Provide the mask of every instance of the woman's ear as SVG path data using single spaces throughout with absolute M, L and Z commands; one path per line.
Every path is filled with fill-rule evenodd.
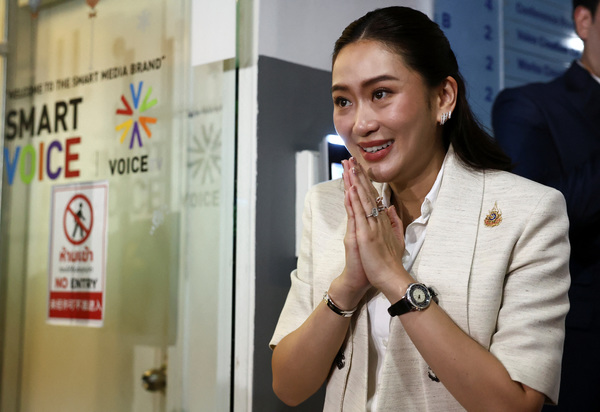
M 458 86 L 456 81 L 453 77 L 449 76 L 443 80 L 439 87 L 438 92 L 438 111 L 437 116 L 438 122 L 444 114 L 452 113 L 456 105 L 458 94 Z

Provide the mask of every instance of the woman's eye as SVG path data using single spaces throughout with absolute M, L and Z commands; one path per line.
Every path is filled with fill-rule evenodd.
M 335 104 L 340 107 L 346 107 L 350 105 L 350 102 L 346 99 L 342 97 L 339 97 L 335 99 Z
M 378 100 L 383 98 L 389 93 L 385 90 L 378 90 L 373 93 L 373 98 L 376 100 Z

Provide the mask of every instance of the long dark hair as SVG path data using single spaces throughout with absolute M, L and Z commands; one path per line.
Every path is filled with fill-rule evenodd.
M 347 26 L 335 44 L 332 61 L 334 63 L 340 51 L 346 46 L 360 40 L 369 40 L 378 41 L 401 56 L 407 66 L 421 75 L 427 85 L 431 88 L 438 86 L 449 76 L 453 77 L 459 86 L 456 106 L 451 118 L 444 125 L 442 134 L 446 150 L 451 143 L 457 155 L 466 165 L 479 169 L 511 170 L 512 162 L 496 142 L 484 129 L 474 115 L 467 101 L 465 83 L 459 71 L 457 61 L 448 41 L 441 29 L 423 13 L 407 7 L 388 7 L 372 11 Z

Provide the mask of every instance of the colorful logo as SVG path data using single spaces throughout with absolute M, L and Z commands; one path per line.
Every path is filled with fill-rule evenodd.
M 136 93 L 133 84 L 130 84 L 130 88 L 133 105 L 133 110 L 131 105 L 127 100 L 123 94 L 121 100 L 125 108 L 118 109 L 116 113 L 120 115 L 130 116 L 132 117 L 115 127 L 117 131 L 124 130 L 120 138 L 120 143 L 123 143 L 128 135 L 130 136 L 129 148 L 132 149 L 136 141 L 140 148 L 143 146 L 142 139 L 140 132 L 140 126 L 143 128 L 148 138 L 151 138 L 152 133 L 147 124 L 155 124 L 158 120 L 154 117 L 142 116 L 141 114 L 157 104 L 157 99 L 151 99 L 152 89 L 153 88 L 149 87 L 140 106 L 143 86 L 143 82 L 139 81 Z M 137 120 L 134 120 L 138 110 L 140 114 Z

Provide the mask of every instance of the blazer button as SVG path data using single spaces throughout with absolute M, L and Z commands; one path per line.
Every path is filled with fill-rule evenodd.
M 334 358 L 334 363 L 337 367 L 337 368 L 341 370 L 345 365 L 345 357 L 343 353 L 343 352 L 340 351 L 336 356 L 335 360 Z

